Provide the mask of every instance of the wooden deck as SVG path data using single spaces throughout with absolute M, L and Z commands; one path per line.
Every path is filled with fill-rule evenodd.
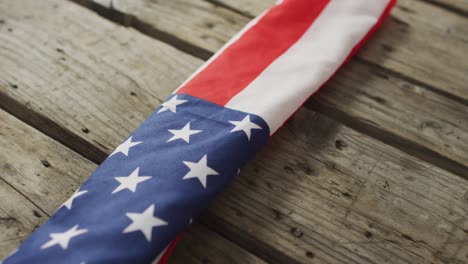
M 187 231 L 171 259 L 174 263 L 468 263 L 468 0 L 400 0 L 389 19 L 357 56 L 349 63 L 283 127 L 231 185 Z M 0 6 L 0 259 L 11 251 L 58 208 L 120 142 L 144 120 L 162 100 L 251 19 L 272 4 L 274 0 L 3 0 Z

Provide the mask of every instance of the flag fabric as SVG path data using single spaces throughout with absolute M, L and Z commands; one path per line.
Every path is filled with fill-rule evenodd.
M 179 234 L 226 186 L 239 173 L 242 166 L 255 155 L 268 139 L 301 105 L 306 99 L 321 87 L 379 26 L 394 4 L 395 0 L 283 0 L 252 21 L 186 81 L 133 133 L 119 145 L 88 179 L 57 211 L 43 226 L 38 229 L 16 250 L 4 259 L 4 264 L 26 263 L 165 263 Z

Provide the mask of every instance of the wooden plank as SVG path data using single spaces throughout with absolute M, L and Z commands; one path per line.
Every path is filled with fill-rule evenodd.
M 234 264 L 238 263 L 255 264 L 261 264 L 265 262 L 244 250 L 236 245 L 231 243 L 220 236 L 197 223 L 193 223 L 184 233 L 183 237 L 177 245 L 171 258 L 170 259 L 169 263 L 191 263 L 196 264 L 219 263 Z
M 43 120 L 38 120 L 36 116 L 25 116 L 21 117 L 46 129 L 46 133 L 55 133 L 61 142 L 73 142 L 69 138 L 67 131 L 83 137 L 86 141 L 78 143 L 72 147 L 79 152 L 89 154 L 89 146 L 94 142 L 99 142 L 97 150 L 108 152 L 108 147 L 117 145 L 122 137 L 129 134 L 159 103 L 203 62 L 169 46 L 142 35 L 134 30 L 122 27 L 99 17 L 94 13 L 76 5 L 61 1 L 24 1 L 3 1 L 0 6 L 0 12 L 4 21 L 0 29 L 0 45 L 2 61 L 0 68 L 1 105 L 5 108 L 13 108 L 23 115 L 29 108 L 43 113 L 62 127 L 54 127 Z M 57 108 L 53 101 L 62 101 L 66 106 Z M 11 103 L 8 97 L 14 98 L 19 104 Z M 129 110 L 133 111 L 131 115 L 120 115 Z M 115 134 L 115 137 L 100 137 L 107 134 Z M 100 156 L 93 161 L 104 158 Z M 28 10 L 36 10 L 33 14 Z M 19 110 L 15 107 L 27 108 Z M 106 125 L 113 122 L 113 126 Z
M 411 0 L 399 0 L 397 6 L 393 11 L 390 18 L 357 56 L 366 61 L 377 64 L 403 76 L 425 84 L 438 91 L 456 97 L 468 103 L 468 94 L 465 89 L 468 78 L 468 66 L 465 54 L 468 54 L 468 48 L 466 44 L 468 33 L 468 21 L 465 17 L 424 2 Z M 155 30 L 155 38 L 161 32 L 172 35 L 181 40 L 214 53 L 251 18 L 230 10 L 242 7 L 242 13 L 252 12 L 257 16 L 261 10 L 275 2 L 271 0 L 264 1 L 250 0 L 230 0 L 214 1 L 230 8 L 223 9 L 207 0 L 161 0 L 156 2 L 148 0 L 120 0 L 112 2 L 111 8 L 130 16 L 130 23 L 143 31 L 151 33 L 143 27 L 152 26 Z M 81 0 L 81 2 L 89 2 L 93 0 Z M 439 18 L 434 21 L 433 17 Z
M 10 185 L 41 208 L 46 214 L 50 215 L 77 189 L 90 173 L 95 169 L 96 165 L 83 157 L 72 151 L 67 149 L 62 145 L 42 134 L 1 110 L 0 121 L 1 145 L 0 160 L 2 163 L 0 178 Z
M 5 15 L 5 21 L 0 34 L 0 55 L 3 60 L 0 70 L 0 96 L 8 96 L 0 101 L 2 106 L 19 114 L 26 114 L 28 109 L 38 112 L 60 126 L 55 128 L 34 116 L 22 116 L 22 119 L 40 127 L 63 143 L 96 162 L 101 161 L 107 152 L 134 129 L 162 100 L 200 65 L 202 61 L 140 34 L 130 29 L 123 28 L 89 14 L 99 26 L 91 26 L 92 21 L 83 24 L 81 17 L 68 15 L 73 9 L 68 5 L 46 5 L 41 12 L 32 16 L 26 12 L 18 1 L 11 1 L 2 5 Z M 322 107 L 312 107 L 345 123 L 353 119 L 357 129 L 363 127 L 362 123 L 369 124 L 378 131 L 372 133 L 377 136 L 385 135 L 386 142 L 403 148 L 410 153 L 451 171 L 461 174 L 468 173 L 467 144 L 463 141 L 467 132 L 467 121 L 464 115 L 468 110 L 467 106 L 439 95 L 425 88 L 405 81 L 383 72 L 390 79 L 378 78 L 372 65 L 363 65 L 353 60 L 320 95 L 316 100 Z M 368 96 L 384 99 L 386 103 L 371 100 Z M 48 103 L 54 101 L 63 101 L 61 106 Z M 66 25 L 67 31 L 60 30 L 60 25 Z M 46 12 L 58 12 L 53 16 L 48 16 Z M 35 43 L 43 44 L 30 50 Z M 176 0 L 168 8 L 175 8 Z M 29 20 L 24 20 L 23 16 L 30 16 Z M 18 103 L 10 103 L 9 97 Z M 408 122 L 394 122 L 401 119 Z M 345 117 L 341 117 L 340 113 L 346 113 Z M 361 104 L 364 100 L 370 101 L 365 104 Z
M 215 0 L 219 3 L 224 6 L 251 17 L 255 16 L 259 14 L 271 6 L 275 4 L 276 0 Z M 468 2 L 464 0 L 421 0 L 426 2 L 436 4 L 440 6 L 444 7 L 450 10 L 455 10 L 461 13 L 468 11 Z M 104 6 L 110 6 L 112 0 L 108 0 L 108 4 Z M 119 0 L 115 2 L 120 2 Z M 99 2 L 98 0 L 95 2 Z
M 466 168 L 468 164 L 468 120 L 466 116 L 468 112 L 468 106 L 447 98 L 422 87 L 387 74 L 383 71 L 358 62 L 352 61 L 336 74 L 325 87 L 312 97 L 308 104 L 312 108 L 368 133 L 381 140 L 397 146 L 407 152 L 457 173 L 462 176 L 468 176 Z
M 468 16 L 468 1 L 462 0 L 423 0 L 425 1 L 442 7 L 465 16 Z
M 205 221 L 229 234 L 235 234 L 248 243 L 264 243 L 273 249 L 285 251 L 292 260 L 303 262 L 315 258 L 320 261 L 358 262 L 377 261 L 391 258 L 394 262 L 407 260 L 414 262 L 436 259 L 457 261 L 456 253 L 463 252 L 467 244 L 462 242 L 466 235 L 462 227 L 468 224 L 467 203 L 463 198 L 468 187 L 468 183 L 455 176 L 406 156 L 382 144 L 307 110 L 302 110 L 286 128 L 280 131 L 256 161 L 250 164 L 241 175 L 209 211 L 215 216 Z M 42 208 L 55 208 L 65 200 L 74 187 L 67 185 L 73 177 L 80 183 L 94 168 L 94 164 L 9 116 L 0 115 L 2 156 L 2 178 L 22 193 L 32 198 Z M 63 192 L 38 190 L 32 194 L 38 183 L 45 186 L 48 182 L 50 187 L 63 186 Z M 283 256 L 270 255 L 274 250 L 264 250 L 263 254 L 272 261 Z M 210 255 L 214 259 L 224 258 L 226 252 Z M 15 159 L 9 160 L 8 153 L 15 153 Z M 29 174 L 21 170 L 27 166 Z M 221 223 L 210 223 L 220 218 Z M 46 209 L 50 215 L 55 209 Z M 43 200 L 36 195 L 47 196 Z M 72 172 L 79 167 L 82 171 Z
M 237 33 L 251 18 L 242 15 L 209 1 L 199 0 L 172 0 L 152 1 L 144 0 L 130 1 L 126 0 L 114 1 L 107 3 L 102 3 L 92 0 L 80 0 L 79 2 L 83 4 L 96 3 L 104 7 L 130 16 L 128 24 L 137 26 L 140 21 L 153 28 L 157 29 L 156 34 L 161 32 L 172 35 L 184 42 L 197 46 L 211 53 L 213 53 L 220 49 L 224 43 Z M 256 2 L 251 5 L 261 4 Z M 91 4 L 87 7 L 93 7 Z
M 0 260 L 18 247 L 19 244 L 38 226 L 45 220 L 45 215 L 41 210 L 19 193 L 4 181 L 0 179 Z M 2 162 L 1 166 L 3 167 L 8 165 Z
M 407 122 L 402 126 L 387 123 L 386 115 L 382 115 L 377 111 L 358 112 L 353 108 L 357 103 L 339 103 L 331 105 L 326 109 L 320 109 L 325 114 L 338 118 L 338 113 L 356 113 L 353 116 L 348 115 L 340 121 L 345 122 L 351 117 L 355 120 L 367 120 L 377 125 L 378 132 L 373 134 L 378 136 L 385 135 L 386 142 L 403 148 L 410 153 L 431 162 L 457 173 L 462 174 L 467 173 L 467 159 L 465 153 L 466 144 L 460 144 L 460 139 L 466 130 L 466 118 L 453 118 L 461 113 L 468 111 L 466 106 L 457 100 L 445 99 L 423 84 L 419 84 L 417 89 L 427 94 L 434 95 L 438 103 L 434 105 L 431 101 L 423 100 L 418 96 L 413 96 L 407 103 L 399 106 L 409 109 L 414 110 L 413 104 L 421 107 L 416 112 L 411 112 L 411 116 L 418 120 L 414 122 Z M 131 14 L 161 30 L 167 30 L 166 34 L 175 26 L 174 34 L 196 45 L 200 45 L 206 48 L 212 49 L 218 46 L 205 46 L 203 39 L 178 29 L 178 17 L 173 13 L 167 14 L 166 9 L 176 10 L 190 8 L 183 0 L 173 1 L 160 1 L 156 3 L 142 0 L 138 1 L 121 1 L 113 2 L 112 8 Z M 195 8 L 191 9 L 190 15 L 184 17 L 184 28 L 192 24 L 205 34 L 217 34 L 218 29 L 212 31 L 203 24 L 216 24 L 220 27 L 227 27 L 226 23 L 221 23 L 213 18 L 215 14 L 220 20 L 224 15 L 228 21 L 236 17 L 241 21 L 241 15 L 226 16 L 227 11 L 208 3 L 198 1 Z M 347 74 L 356 81 L 348 85 L 358 96 L 361 91 L 356 91 L 363 82 L 367 80 L 368 73 L 376 66 L 368 64 L 367 69 Z M 247 6 L 256 10 L 253 6 L 257 6 L 257 10 L 263 9 L 268 1 L 254 1 L 247 0 L 230 2 L 226 0 L 224 4 L 233 8 L 241 6 Z M 434 108 L 440 113 L 447 105 L 455 107 L 456 116 L 448 112 L 446 116 L 431 121 L 435 126 L 431 127 L 425 126 L 425 121 L 433 119 L 432 112 Z M 398 120 L 407 118 L 410 111 L 403 111 L 381 103 L 380 107 L 383 112 L 388 112 Z M 399 5 L 396 19 L 387 23 L 396 23 L 393 27 L 401 27 L 397 19 L 408 17 L 412 12 L 403 5 Z M 385 94 L 395 85 L 383 79 L 379 82 L 375 82 L 375 86 L 380 86 Z M 326 95 L 317 99 L 323 105 L 332 100 L 337 101 L 334 97 L 329 99 Z M 393 80 L 401 79 L 390 72 L 383 70 L 385 75 L 389 75 Z M 413 86 L 413 82 L 399 80 L 400 83 Z M 450 134 L 441 138 L 434 134 L 444 134 L 443 130 Z M 159 19 L 166 21 L 171 19 L 171 24 L 159 23 Z M 391 36 L 401 33 L 394 33 L 392 28 L 387 33 Z M 426 130 L 417 135 L 410 131 Z M 246 21 L 231 26 L 237 30 L 239 25 Z M 199 22 L 190 23 L 195 19 L 200 19 Z M 382 40 L 386 36 L 375 37 Z M 442 11 L 433 6 L 433 10 Z M 158 17 L 158 22 L 151 18 Z M 368 87 L 371 91 L 375 87 Z M 356 99 L 358 97 L 354 96 L 350 98 Z M 416 24 L 422 28 L 422 24 Z M 426 60 L 422 56 L 420 60 Z M 336 89 L 340 92 L 344 89 Z M 461 125 L 453 122 L 461 122 Z M 242 11 L 246 11 L 245 7 Z M 379 55 L 375 57 L 383 57 Z
M 432 261 L 449 261 L 461 263 L 465 262 L 467 213 L 465 195 L 468 188 L 466 180 L 425 163 L 311 111 L 302 109 L 294 120 L 278 133 L 256 161 L 250 164 L 220 199 L 216 201 L 201 221 L 240 244 L 271 262 L 341 262 L 368 263 L 372 262 L 417 263 Z M 107 153 L 119 143 L 112 145 L 107 142 L 120 141 L 125 137 L 119 133 L 133 129 L 132 125 L 141 122 L 148 113 L 142 113 L 138 106 L 147 99 L 140 96 L 127 96 L 127 90 L 114 102 L 109 102 L 103 107 L 100 100 L 119 86 L 114 74 L 105 75 L 109 67 L 104 63 L 93 69 L 101 73 L 108 85 L 94 85 L 93 97 L 86 98 L 85 102 L 90 109 L 79 107 L 80 101 L 62 100 L 53 93 L 69 94 L 73 92 L 69 85 L 55 87 L 41 86 L 46 96 L 39 93 L 27 100 L 39 105 L 32 109 L 63 127 L 78 127 L 73 132 L 85 135 L 101 132 L 93 137 L 106 139 L 87 142 Z M 102 21 L 86 11 L 67 2 L 59 2 L 68 6 L 69 13 L 53 12 L 41 19 L 46 22 L 18 19 L 13 22 L 39 30 L 47 32 L 50 42 L 59 37 L 55 32 L 47 30 L 47 17 L 53 17 L 53 22 L 65 24 L 59 17 L 66 17 L 66 21 L 86 21 L 93 32 L 100 34 L 104 43 L 108 35 L 100 31 Z M 73 61 L 86 61 L 81 57 L 88 52 L 85 44 L 77 55 L 66 53 L 75 60 L 68 60 L 67 68 L 74 68 Z M 79 132 L 82 127 L 72 122 L 83 117 L 87 117 L 88 134 Z M 135 34 L 127 49 L 138 50 L 139 35 Z M 20 100 L 19 91 L 26 94 L 28 89 L 8 89 L 9 96 L 15 96 Z M 121 122 L 116 123 L 109 119 L 104 122 L 95 116 L 118 116 Z M 77 84 L 89 76 L 72 76 L 67 83 Z M 31 87 L 35 87 L 34 78 L 18 78 L 14 80 L 26 80 Z M 138 86 L 131 86 L 137 95 L 143 93 Z M 23 14 L 24 5 L 20 11 L 10 8 L 9 12 Z M 63 116 L 70 116 L 65 123 L 59 123 Z M 174 50 L 162 48 L 161 55 Z M 113 104 L 128 106 L 124 111 Z M 24 74 L 28 71 L 19 68 L 17 72 Z M 43 4 L 43 10 L 54 10 Z M 139 76 L 146 76 L 144 68 Z M 154 75 L 156 71 L 146 69 Z
M 19 245 L 33 230 L 39 226 L 69 197 L 95 166 L 89 161 L 20 121 L 4 111 L 0 109 L 0 213 L 4 221 L 0 221 L 0 260 Z
M 326 119 L 319 117 L 308 111 L 301 111 L 292 123 L 278 134 L 259 159 L 247 167 L 243 174 L 211 209 L 213 214 L 221 213 L 222 224 L 236 227 L 235 233 L 251 236 L 260 236 L 263 243 L 274 244 L 273 248 L 283 249 L 294 254 L 305 254 L 298 260 L 303 261 L 312 258 L 323 258 L 349 261 L 360 256 L 339 256 L 338 251 L 356 249 L 366 251 L 375 249 L 367 243 L 360 249 L 359 243 L 370 237 L 377 245 L 381 243 L 379 236 L 385 237 L 385 242 L 412 246 L 410 240 L 432 244 L 450 242 L 458 247 L 453 249 L 446 245 L 442 249 L 455 251 L 464 249 L 456 242 L 464 236 L 457 226 L 468 224 L 460 195 L 467 189 L 467 183 L 452 175 L 399 155 L 398 151 L 379 150 L 382 144 L 370 141 L 363 136 Z M 2 178 L 24 194 L 35 199 L 42 208 L 58 207 L 75 187 L 67 186 L 69 179 L 75 178 L 80 182 L 94 169 L 94 165 L 80 156 L 11 117 L 4 114 L 0 115 L 2 156 Z M 49 187 L 62 186 L 66 190 L 45 192 L 39 189 L 35 195 L 31 190 L 41 183 L 45 186 L 49 181 Z M 330 249 L 319 244 L 325 243 L 338 243 L 345 246 L 335 245 L 338 256 L 328 256 Z M 310 119 L 325 130 L 304 129 Z M 425 224 L 413 231 L 415 223 L 411 221 L 414 215 L 418 216 Z M 31 211 L 7 202 L 1 206 L 12 206 L 22 213 Z M 208 256 L 215 259 L 225 258 L 225 251 Z M 332 235 L 337 241 L 331 242 L 319 236 L 323 232 L 327 236 Z M 420 200 L 407 208 L 403 206 L 416 197 Z M 342 141 L 337 146 L 335 138 L 326 139 L 322 137 L 335 135 Z M 383 203 L 373 208 L 376 212 L 368 213 L 368 208 L 374 203 Z M 363 171 L 365 178 L 355 178 L 355 173 Z M 380 162 L 374 160 L 380 151 L 389 157 L 379 156 Z M 407 229 L 404 235 L 397 233 L 401 226 Z M 10 161 L 7 155 L 15 152 L 15 159 Z M 199 236 L 189 236 L 187 244 L 197 245 L 189 241 Z M 29 174 L 21 171 L 26 165 L 29 169 Z M 390 257 L 376 249 L 382 258 Z M 452 251 L 441 251 L 439 258 Z M 204 252 L 199 252 L 202 260 L 207 258 Z M 395 250 L 393 245 L 380 250 Z M 80 172 L 72 171 L 77 168 L 88 168 Z M 317 149 L 317 153 L 310 153 L 307 149 Z M 438 229 L 432 232 L 434 223 L 438 224 Z M 362 153 L 362 148 L 373 153 Z M 36 195 L 48 196 L 41 200 Z M 239 257 L 230 255 L 226 260 Z M 425 211 L 428 206 L 435 211 Z M 316 160 L 325 157 L 332 160 Z M 399 170 L 394 171 L 388 167 L 395 167 Z M 247 260 L 256 258 L 247 255 Z M 423 247 L 422 252 L 431 250 Z M 55 209 L 46 209 L 51 213 Z M 441 230 L 449 233 L 440 234 Z M 336 131 L 343 129 L 346 133 Z M 208 241 L 202 240 L 204 246 Z
M 0 109 L 0 221 L 0 260 L 19 245 L 32 231 L 43 223 L 48 217 L 72 191 L 76 184 L 74 172 L 85 172 L 87 164 L 85 159 L 75 154 L 70 156 L 71 151 L 60 152 L 62 147 Z M 82 166 L 72 167 L 65 167 L 68 160 L 72 166 L 75 158 Z
M 392 13 L 391 18 L 363 49 L 359 57 L 389 69 L 409 78 L 429 86 L 433 89 L 459 98 L 466 104 L 468 100 L 466 89 L 468 67 L 466 56 L 468 49 L 466 42 L 468 38 L 468 22 L 466 18 L 453 13 L 419 1 L 405 0 L 400 0 Z
M 43 223 L 76 189 L 92 172 L 97 166 L 64 146 L 18 120 L 0 109 L 0 172 L 0 260 L 19 245 L 32 231 Z M 170 263 L 205 263 L 211 261 L 218 264 L 222 259 L 228 263 L 233 263 L 237 260 L 243 263 L 265 263 L 256 257 L 228 241 L 224 238 L 198 224 L 194 224 L 183 234 L 180 245 Z
M 468 258 L 468 247 L 466 229 L 468 218 L 467 181 L 403 154 L 398 151 L 310 111 L 301 110 L 285 128 L 279 131 L 255 161 L 249 164 L 242 172 L 240 176 L 213 206 L 214 213 L 221 211 L 229 216 L 220 216 L 217 225 L 229 230 L 229 235 L 254 246 L 259 240 L 287 254 L 291 259 L 303 263 L 313 259 L 319 262 L 374 263 L 427 263 L 433 261 L 464 263 Z M 271 252 L 266 251 L 264 258 L 269 260 L 277 258 Z M 244 235 L 233 223 L 249 228 Z
M 226 7 L 230 8 L 247 16 L 254 17 L 274 5 L 277 1 L 275 0 L 237 0 L 239 1 L 233 0 L 217 0 L 219 3 Z

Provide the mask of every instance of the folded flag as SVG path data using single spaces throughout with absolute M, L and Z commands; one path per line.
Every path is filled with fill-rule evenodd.
M 305 100 L 322 86 L 345 61 L 349 59 L 379 25 L 395 3 L 393 0 L 282 0 L 252 21 L 175 91 L 142 125 L 114 150 L 90 177 L 57 211 L 50 219 L 4 260 L 4 264 L 29 263 L 165 263 L 177 236 L 239 172 L 241 167 L 254 156 L 271 135 L 298 109 Z

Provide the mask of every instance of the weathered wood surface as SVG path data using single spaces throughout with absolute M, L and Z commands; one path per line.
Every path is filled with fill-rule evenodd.
M 279 1 L 273 0 L 263 0 L 259 1 L 253 0 L 217 0 L 221 3 L 226 7 L 238 12 L 246 16 L 253 17 L 257 16 L 259 14 L 268 8 L 269 8 Z
M 305 262 L 380 263 L 417 263 L 438 262 L 465 263 L 468 258 L 467 228 L 468 224 L 468 184 L 466 180 L 403 153 L 309 110 L 303 109 L 279 132 L 257 159 L 246 167 L 238 178 L 201 218 L 201 222 L 270 262 L 284 263 Z M 0 83 L 1 105 L 10 111 L 93 160 L 101 159 L 144 119 L 160 101 L 199 65 L 201 61 L 142 35 L 133 30 L 119 27 L 82 8 L 65 1 L 38 2 L 30 0 L 0 3 L 0 12 L 4 21 L 0 29 L 1 48 Z M 61 155 L 61 145 L 45 147 L 37 144 L 48 140 L 31 137 L 36 144 L 15 147 L 23 150 L 2 151 L 0 159 L 16 166 L 1 166 L 19 174 L 1 172 L 0 176 L 9 187 L 4 190 L 16 197 L 11 185 L 49 215 L 89 173 L 95 165 L 77 155 L 65 162 L 66 155 Z M 383 87 L 410 98 L 421 96 L 434 98 L 428 106 L 459 116 L 461 107 L 420 87 L 390 75 Z M 365 112 L 366 108 L 378 108 L 382 115 L 389 109 L 398 108 L 397 103 L 385 107 L 386 97 L 372 99 L 373 78 L 372 73 L 356 99 L 368 102 L 355 112 Z M 18 207 L 0 205 L 3 212 L 19 214 L 26 223 L 15 238 L 31 231 L 37 223 L 30 212 L 37 207 L 24 201 L 18 198 Z M 215 252 L 214 262 L 236 261 L 237 256 L 245 255 L 246 262 L 258 263 L 258 259 L 242 250 L 230 249 L 232 245 L 227 242 L 226 251 Z M 183 263 L 193 258 L 203 263 L 207 255 L 194 247 L 179 254 Z M 216 234 L 199 227 L 182 247 L 193 244 L 189 239 L 202 239 Z M 61 197 L 45 198 L 45 192 L 59 188 L 47 185 L 48 181 L 59 181 Z M 28 135 L 14 136 L 0 131 L 3 139 L 23 141 Z M 355 63 L 348 73 L 367 71 L 366 64 Z M 449 126 L 463 137 L 466 124 Z M 391 115 L 376 124 L 386 126 L 398 118 Z M 59 173 L 69 172 L 66 166 L 73 166 L 76 173 L 65 177 Z M 25 11 L 25 5 L 41 10 L 33 15 Z M 404 122 L 410 123 L 415 114 L 408 110 Z M 44 154 L 51 166 L 44 168 L 42 156 L 34 153 Z M 24 156 L 20 161 L 11 159 L 11 152 Z M 335 103 L 333 99 L 319 101 L 326 107 Z M 0 219 L 0 231 L 19 232 L 14 229 L 5 229 Z M 426 113 L 428 108 L 411 110 Z M 83 162 L 91 165 L 78 165 L 72 162 Z M 194 256 L 182 255 L 193 250 Z M 348 104 L 359 104 L 352 99 Z M 354 79 L 350 75 L 341 78 Z M 207 236 L 199 238 L 199 232 Z
M 219 6 L 208 1 L 198 0 L 172 0 L 154 1 L 140 0 L 130 1 L 124 0 L 105 2 L 86 0 L 78 0 L 76 2 L 93 7 L 88 4 L 97 3 L 106 8 L 120 12 L 129 16 L 126 21 L 134 26 L 138 26 L 141 30 L 156 34 L 165 36 L 169 35 L 174 37 L 180 41 L 172 43 L 174 45 L 181 45 L 186 49 L 184 43 L 198 47 L 198 49 L 193 51 L 196 56 L 206 59 L 219 49 L 223 44 L 240 30 L 251 18 L 240 15 L 228 9 Z M 153 33 L 150 28 L 155 29 Z
M 274 139 L 254 162 L 250 164 L 220 199 L 210 208 L 201 221 L 256 254 L 271 262 L 345 262 L 366 263 L 370 262 L 421 263 L 430 261 L 465 262 L 467 257 L 466 248 L 467 203 L 465 197 L 468 186 L 464 179 L 427 164 L 304 108 Z M 31 120 L 38 114 L 54 123 L 66 133 L 78 135 L 74 137 L 67 136 L 69 146 L 75 147 L 81 143 L 73 142 L 76 137 L 84 138 L 101 156 L 107 154 L 139 123 L 144 119 L 159 100 L 155 94 L 163 96 L 170 91 L 153 86 L 159 78 L 172 90 L 200 61 L 187 55 L 172 65 L 168 60 L 178 57 L 180 52 L 138 34 L 132 30 L 118 27 L 71 3 L 57 1 L 55 5 L 41 5 L 43 15 L 25 20 L 23 8 L 8 7 L 10 15 L 4 23 L 14 31 L 7 33 L 22 39 L 13 46 L 18 47 L 31 45 L 26 36 L 41 41 L 43 35 L 47 35 L 47 45 L 39 46 L 40 53 L 25 48 L 13 53 L 29 58 L 35 55 L 31 68 L 11 53 L 1 55 L 22 66 L 15 68 L 15 63 L 8 64 L 7 79 L 1 82 L 2 92 L 8 95 L 10 107 L 19 105 L 10 102 L 16 100 L 27 107 L 29 114 L 19 114 L 39 128 L 47 131 L 46 127 Z M 68 30 L 59 34 L 55 33 L 59 28 L 54 23 L 60 24 Z M 124 54 L 139 55 L 139 63 L 129 58 Z M 28 187 L 18 184 L 14 187 L 26 193 Z M 34 5 L 35 1 L 22 1 L 22 7 L 26 4 Z M 173 82 L 166 79 L 167 74 L 173 74 Z M 12 42 L 15 37 L 5 37 L 2 30 L 2 36 Z M 160 68 L 165 64 L 169 72 Z M 52 131 L 48 131 L 52 136 L 59 137 Z M 66 59 L 66 63 L 60 63 L 62 57 Z
M 92 172 L 96 168 L 95 164 L 5 112 L 0 109 L 0 173 L 0 260 L 17 247 L 34 229 L 42 224 L 79 186 Z M 223 263 L 238 263 L 233 260 L 237 260 L 243 263 L 264 263 L 261 260 L 211 231 L 198 224 L 193 224 L 185 233 L 180 241 L 180 245 L 170 262 L 175 263 L 222 263 L 218 260 L 223 260 Z M 210 248 L 209 252 L 205 248 Z
M 95 166 L 81 156 L 73 152 L 3 111 L 0 109 L 0 177 L 1 189 L 0 210 L 4 216 L 0 221 L 0 259 L 12 250 L 51 214 L 55 211 L 58 206 L 70 196 L 80 183 Z
M 264 10 L 275 4 L 276 0 L 215 0 L 223 5 L 248 16 L 255 16 L 259 14 Z M 455 10 L 461 13 L 468 11 L 468 2 L 464 0 L 419 0 L 430 3 L 437 4 L 441 6 L 450 10 Z M 93 0 L 96 2 L 101 2 L 100 4 L 104 6 L 110 6 L 110 2 L 115 2 L 128 1 L 126 0 L 106 0 L 108 1 Z M 402 1 L 398 0 L 396 1 Z
M 321 261 L 357 262 L 362 263 L 369 261 L 415 262 L 437 259 L 463 263 L 466 246 L 463 227 L 467 224 L 467 203 L 463 196 L 468 188 L 467 183 L 458 177 L 415 160 L 308 110 L 303 110 L 276 137 L 262 153 L 258 159 L 246 168 L 242 175 L 213 206 L 209 212 L 214 216 L 204 216 L 202 220 L 218 228 L 257 250 L 267 259 L 305 262 L 311 258 Z M 28 212 L 31 219 L 38 212 L 50 215 L 94 169 L 95 165 L 59 144 L 4 113 L 0 117 L 1 148 L 2 179 L 42 208 L 35 211 L 14 205 L 18 213 Z M 232 254 L 222 251 L 205 256 L 201 250 L 195 259 L 238 259 L 240 253 Z M 254 263 L 260 261 L 242 251 L 246 258 Z M 190 246 L 197 247 L 198 243 L 182 242 L 183 248 Z M 274 250 L 286 252 L 287 256 L 276 255 Z M 192 234 L 206 233 L 196 230 L 187 232 Z M 198 239 L 199 235 L 193 235 L 188 240 Z M 27 233 L 32 230 L 30 226 L 22 232 Z M 0 207 L 12 206 L 10 201 Z M 216 239 L 201 237 L 217 243 Z M 266 244 L 258 249 L 256 243 Z M 1 225 L 0 230 L 10 229 Z M 184 254 L 191 251 L 190 247 Z
M 468 16 L 468 1 L 464 0 L 424 0 L 430 3 L 436 4 L 447 9 L 452 11 L 457 12 L 463 15 Z
M 20 114 L 22 119 L 26 119 L 34 125 L 46 130 L 47 134 L 54 133 L 61 142 L 69 142 L 79 152 L 96 161 L 105 158 L 98 153 L 111 151 L 109 146 L 116 146 L 120 140 L 134 130 L 145 117 L 172 91 L 203 62 L 167 45 L 140 34 L 133 30 L 119 26 L 75 4 L 64 1 L 31 1 L 1 1 L 0 6 L 3 22 L 0 28 L 0 51 L 2 59 L 0 66 L 0 103 L 2 107 Z M 33 110 L 40 113 L 60 126 L 55 125 L 34 115 L 28 116 L 29 111 L 21 108 Z M 97 145 L 97 151 L 89 148 L 90 144 Z M 53 103 L 62 101 L 62 106 Z M 36 10 L 32 14 L 29 10 Z
M 397 6 L 392 13 L 391 18 L 357 56 L 366 61 L 377 64 L 408 78 L 412 78 L 437 90 L 458 97 L 462 100 L 468 101 L 468 95 L 464 89 L 468 80 L 468 66 L 464 57 L 458 54 L 468 54 L 468 48 L 466 44 L 468 33 L 468 20 L 464 17 L 449 11 L 424 2 L 411 0 L 399 0 Z M 183 41 L 214 53 L 233 35 L 241 29 L 251 18 L 225 8 L 221 8 L 210 1 L 204 0 L 162 0 L 158 1 L 142 0 L 113 0 L 109 7 L 130 16 L 129 23 L 148 31 L 147 27 L 151 26 L 155 29 L 154 33 L 163 32 Z M 221 2 L 230 8 L 244 7 L 241 10 L 254 10 L 256 16 L 267 6 L 271 6 L 274 1 L 242 0 L 225 0 Z M 94 0 L 76 0 L 80 2 L 90 2 Z
M 249 236 L 263 237 L 263 241 L 300 262 L 307 262 L 312 255 L 324 262 L 426 263 L 432 261 L 462 263 L 467 260 L 468 247 L 466 229 L 468 222 L 467 181 L 403 154 L 391 148 L 308 110 L 301 110 L 287 126 L 274 136 L 272 141 L 256 160 L 249 165 L 223 196 L 232 198 L 218 199 L 213 207 L 215 211 L 230 209 L 230 220 L 248 227 Z M 242 234 L 241 230 L 233 230 L 231 235 Z
M 468 119 L 463 117 L 468 110 L 466 87 L 468 80 L 468 62 L 462 54 L 468 54 L 468 46 L 463 34 L 468 33 L 468 20 L 458 15 L 423 2 L 401 0 L 383 27 L 358 56 L 359 60 L 354 60 L 342 71 L 347 77 L 328 85 L 324 94 L 314 99 L 323 107 L 319 108 L 314 104 L 309 104 L 315 109 L 338 120 L 381 139 L 427 161 L 434 162 L 439 166 L 460 174 L 468 174 L 467 144 L 461 141 L 467 134 Z M 146 32 L 149 26 L 158 30 L 153 37 L 167 39 L 158 33 L 170 34 L 192 45 L 198 46 L 209 51 L 215 51 L 247 22 L 249 18 L 225 8 L 221 8 L 210 2 L 186 0 L 169 1 L 165 0 L 156 2 L 145 0 L 134 1 L 121 0 L 112 2 L 112 8 L 133 16 L 134 26 Z M 255 1 L 251 0 L 237 1 L 224 0 L 223 4 L 235 9 L 242 7 L 241 12 L 248 10 L 260 11 L 271 5 L 270 1 Z M 434 95 L 434 100 L 422 100 L 421 94 Z M 353 98 L 345 103 L 338 102 L 337 98 L 348 98 L 351 94 Z M 439 18 L 436 23 L 424 14 L 432 14 Z M 451 84 L 460 92 L 446 90 Z M 400 103 L 400 97 L 406 94 L 410 95 Z M 373 72 L 378 72 L 382 78 L 377 78 Z M 371 109 L 376 111 L 361 111 L 355 107 L 367 110 Z M 409 122 L 393 122 L 401 119 Z M 368 94 L 378 101 L 372 101 Z M 436 88 L 434 81 L 439 82 Z M 379 94 L 373 90 L 380 90 Z
M 169 263 L 176 263 L 185 264 L 189 263 L 198 264 L 222 263 L 231 264 L 243 263 L 250 264 L 263 264 L 266 262 L 251 254 L 234 244 L 228 241 L 217 234 L 194 222 L 185 232 L 182 238 L 178 243 L 170 259 Z
M 389 74 L 382 70 L 373 68 L 359 62 L 354 61 L 345 66 L 332 78 L 328 84 L 309 100 L 308 106 L 351 126 L 366 132 L 383 141 L 396 146 L 414 155 L 455 172 L 468 179 L 468 141 L 468 106 L 445 97 L 418 85 L 401 79 Z M 450 161 L 455 161 L 456 165 Z
M 0 179 L 0 259 L 6 256 L 16 248 L 22 240 L 26 238 L 35 228 L 37 226 L 41 224 L 45 219 L 41 210 L 10 186 L 4 181 Z M 2 161 L 1 167 L 5 166 Z M 0 136 L 0 142 L 3 140 Z

